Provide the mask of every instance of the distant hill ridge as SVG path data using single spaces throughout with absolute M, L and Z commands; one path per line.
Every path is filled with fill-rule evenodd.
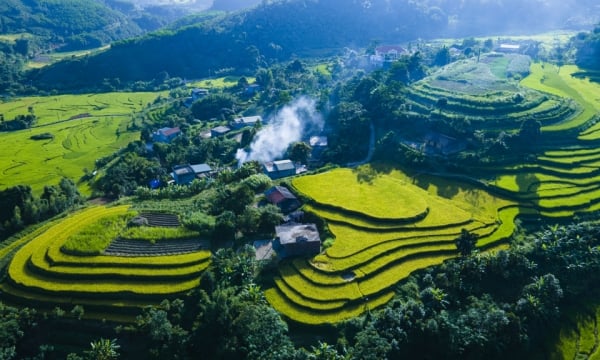
M 201 78 L 221 69 L 234 68 L 238 72 L 250 72 L 274 60 L 283 60 L 308 54 L 326 55 L 344 47 L 365 47 L 374 40 L 391 43 L 398 43 L 420 38 L 429 38 L 453 35 L 468 36 L 513 30 L 541 31 L 564 25 L 575 15 L 584 14 L 589 17 L 596 16 L 600 9 L 590 0 L 575 0 L 553 1 L 542 4 L 532 1 L 507 0 L 501 3 L 475 0 L 459 2 L 447 0 L 438 1 L 440 6 L 428 6 L 428 1 L 344 0 L 275 0 L 262 2 L 252 9 L 210 19 L 199 25 L 189 26 L 176 31 L 160 31 L 138 39 L 119 42 L 108 51 L 95 56 L 72 60 L 31 72 L 28 78 L 41 89 L 56 89 L 66 90 L 93 87 L 105 79 L 118 79 L 122 82 L 147 81 L 166 75 L 190 78 Z M 567 5 L 571 10 L 561 12 Z
M 122 13 L 109 7 L 105 3 L 95 0 L 1 0 L 0 5 L 0 33 L 6 34 L 15 33 L 31 33 L 37 35 L 50 37 L 57 43 L 64 43 L 69 44 L 77 42 L 90 42 L 92 46 L 98 46 L 116 40 L 139 35 L 142 33 L 142 29 Z

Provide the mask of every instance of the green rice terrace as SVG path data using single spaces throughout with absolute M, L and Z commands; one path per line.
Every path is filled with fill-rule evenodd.
M 295 260 L 281 266 L 273 288 L 267 290 L 266 297 L 278 311 L 295 320 L 307 323 L 335 322 L 352 317 L 386 302 L 394 295 L 393 286 L 413 271 L 437 264 L 457 255 L 454 240 L 464 228 L 479 236 L 478 246 L 483 249 L 492 249 L 501 247 L 514 230 L 514 219 L 519 211 L 515 203 L 492 196 L 485 192 L 459 183 L 429 176 L 409 176 L 395 169 L 388 174 L 379 174 L 367 182 L 361 179 L 360 170 L 339 169 L 325 173 L 297 178 L 292 182 L 295 189 L 313 199 L 304 209 L 326 219 L 337 241 L 323 253 L 310 260 Z
M 1 287 L 4 298 L 12 302 L 34 303 L 43 308 L 81 304 L 90 309 L 90 316 L 128 322 L 145 305 L 156 304 L 166 297 L 173 297 L 198 286 L 200 273 L 209 265 L 210 253 L 196 233 L 183 230 L 174 215 L 144 213 L 138 214 L 148 220 L 148 226 L 131 226 L 132 218 L 137 215 L 125 205 L 112 207 L 91 207 L 49 224 L 32 233 L 12 248 L 25 243 L 15 254 L 8 267 L 6 280 Z M 154 240 L 144 240 L 144 246 L 140 246 L 138 237 L 151 238 L 148 234 L 154 234 Z M 146 227 L 150 230 L 140 230 Z
M 142 92 L 138 93 L 113 93 L 78 95 L 68 95 L 37 97 L 28 97 L 17 100 L 0 103 L 0 113 L 8 120 L 20 115 L 31 113 L 35 114 L 37 121 L 33 128 L 10 132 L 0 132 L 1 151 L 4 155 L 0 161 L 0 186 L 4 188 L 18 184 L 29 184 L 35 192 L 40 192 L 46 184 L 56 183 L 62 176 L 77 179 L 84 175 L 83 169 L 93 170 L 95 159 L 111 154 L 128 143 L 139 138 L 139 131 L 128 130 L 132 115 L 154 100 L 161 93 Z M 51 133 L 51 137 L 35 140 L 36 135 Z M 81 187 L 82 192 L 89 193 L 89 189 Z
M 520 56 L 488 56 L 478 62 L 467 60 L 446 67 L 409 89 L 410 112 L 434 113 L 446 119 L 466 118 L 486 130 L 517 131 L 525 118 L 534 118 L 542 123 L 541 143 L 545 150 L 525 163 L 466 168 L 468 176 L 450 177 L 417 174 L 409 175 L 396 170 L 379 172 L 370 179 L 365 179 L 360 170 L 341 169 L 322 174 L 293 179 L 295 190 L 313 199 L 304 209 L 324 218 L 336 239 L 332 247 L 312 259 L 292 261 L 281 266 L 273 288 L 267 289 L 267 298 L 275 308 L 290 318 L 305 323 L 334 322 L 354 316 L 388 301 L 393 295 L 393 285 L 413 271 L 437 264 L 457 255 L 453 241 L 463 228 L 478 235 L 477 246 L 483 250 L 501 247 L 514 230 L 514 222 L 517 217 L 531 220 L 570 221 L 573 217 L 594 218 L 600 208 L 600 152 L 595 141 L 600 134 L 596 121 L 600 110 L 599 85 L 573 75 L 579 71 L 573 66 L 556 67 L 548 64 L 525 64 L 531 73 L 521 81 L 514 74 L 527 72 Z M 448 102 L 436 108 L 436 100 L 444 96 Z M 550 146 L 559 139 L 558 145 Z
M 387 303 L 393 297 L 396 284 L 414 272 L 458 256 L 455 240 L 464 228 L 478 237 L 477 246 L 481 251 L 493 251 L 507 246 L 517 218 L 526 220 L 571 221 L 574 217 L 595 219 L 600 209 L 600 127 L 600 85 L 578 76 L 576 66 L 558 67 L 543 63 L 530 64 L 528 57 L 496 54 L 455 62 L 408 88 L 405 116 L 431 115 L 444 120 L 466 119 L 479 130 L 516 133 L 525 119 L 534 118 L 542 124 L 538 151 L 516 160 L 485 165 L 465 166 L 462 174 L 445 173 L 427 174 L 373 164 L 351 169 L 343 168 L 291 179 L 293 190 L 309 199 L 301 209 L 325 220 L 335 242 L 316 257 L 285 260 L 278 265 L 272 286 L 266 289 L 265 297 L 278 311 L 293 321 L 309 324 L 336 323 Z M 137 215 L 126 206 L 104 207 L 92 207 L 39 227 L 1 249 L 1 258 L 12 257 L 2 289 L 3 297 L 15 302 L 40 304 L 48 309 L 56 305 L 84 304 L 87 315 L 126 320 L 144 305 L 155 304 L 165 297 L 174 297 L 199 285 L 199 274 L 209 265 L 210 255 L 194 232 L 182 228 L 174 216 L 151 214 L 145 227 L 130 226 Z M 56 177 L 77 174 L 100 154 L 108 153 L 138 136 L 135 132 L 119 132 L 131 114 L 157 94 L 130 94 L 81 97 L 50 97 L 0 104 L 0 112 L 17 114 L 32 106 L 40 121 L 35 129 L 0 135 L 6 153 L 20 156 L 2 157 L 3 182 L 31 184 L 37 190 Z M 42 142 L 22 139 L 41 132 L 52 132 L 56 138 Z M 592 340 L 578 340 L 578 352 Z

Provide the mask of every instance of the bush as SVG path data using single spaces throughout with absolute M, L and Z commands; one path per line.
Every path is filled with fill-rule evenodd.
M 272 181 L 267 175 L 263 174 L 254 174 L 245 179 L 244 179 L 242 183 L 248 186 L 256 192 L 263 192 L 268 189 L 272 185 Z
M 47 132 L 31 136 L 30 139 L 35 140 L 43 140 L 54 139 L 54 135 L 48 132 Z

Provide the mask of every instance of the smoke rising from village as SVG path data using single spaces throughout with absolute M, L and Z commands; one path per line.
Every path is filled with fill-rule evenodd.
M 302 97 L 297 99 L 292 103 L 286 106 L 266 121 L 267 125 L 258 132 L 248 151 L 242 149 L 238 149 L 236 156 L 240 164 L 254 160 L 261 162 L 273 161 L 281 158 L 287 150 L 290 144 L 302 140 L 305 134 L 309 131 L 321 130 L 323 123 L 323 118 L 316 108 L 316 101 L 310 98 Z

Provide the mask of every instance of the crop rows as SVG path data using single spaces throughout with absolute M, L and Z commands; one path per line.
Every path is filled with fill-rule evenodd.
M 341 193 L 336 198 L 329 189 L 343 185 L 348 188 L 353 180 L 356 186 L 360 186 L 355 173 L 347 169 L 338 169 L 331 172 L 294 179 L 292 184 L 296 190 L 314 199 L 314 203 L 304 209 L 328 220 L 330 230 L 336 237 L 334 244 L 323 253 L 309 260 L 303 259 L 289 260 L 280 266 L 273 288 L 267 291 L 267 298 L 274 307 L 283 314 L 299 322 L 313 323 L 337 322 L 384 303 L 388 300 L 395 284 L 413 272 L 442 262 L 458 255 L 454 241 L 464 228 L 476 234 L 483 248 L 500 246 L 514 231 L 514 219 L 519 209 L 509 202 L 493 199 L 483 192 L 470 188 L 457 189 L 453 199 L 445 199 L 435 193 L 434 188 L 452 187 L 457 184 L 430 177 L 410 180 L 404 174 L 397 172 L 377 176 L 370 184 L 370 192 L 355 192 L 353 199 Z M 405 218 L 398 218 L 395 222 L 389 218 L 383 222 L 376 219 L 370 214 L 354 211 L 351 215 L 343 209 L 358 209 L 361 203 L 369 201 L 371 194 L 379 191 L 387 194 L 389 203 L 396 201 L 399 208 L 406 202 L 406 194 L 416 194 L 429 210 L 424 217 L 407 222 Z M 429 189 L 417 187 L 414 183 L 429 184 Z M 395 191 L 385 191 L 394 183 Z
M 210 251 L 200 250 L 199 241 L 194 242 L 195 251 L 179 255 L 151 256 L 110 256 L 105 255 L 81 256 L 63 253 L 60 248 L 68 238 L 82 229 L 107 217 L 125 215 L 128 211 L 128 206 L 111 207 L 94 207 L 79 212 L 47 228 L 45 232 L 39 233 L 16 253 L 8 268 L 8 282 L 3 285 L 3 292 L 12 302 L 19 299 L 37 301 L 50 307 L 54 304 L 80 304 L 91 307 L 99 311 L 111 312 L 114 306 L 116 311 L 131 314 L 133 310 L 144 305 L 155 304 L 165 297 L 170 297 L 188 290 L 198 285 L 200 273 L 209 265 Z M 175 241 L 175 246 L 187 247 L 189 244 Z

